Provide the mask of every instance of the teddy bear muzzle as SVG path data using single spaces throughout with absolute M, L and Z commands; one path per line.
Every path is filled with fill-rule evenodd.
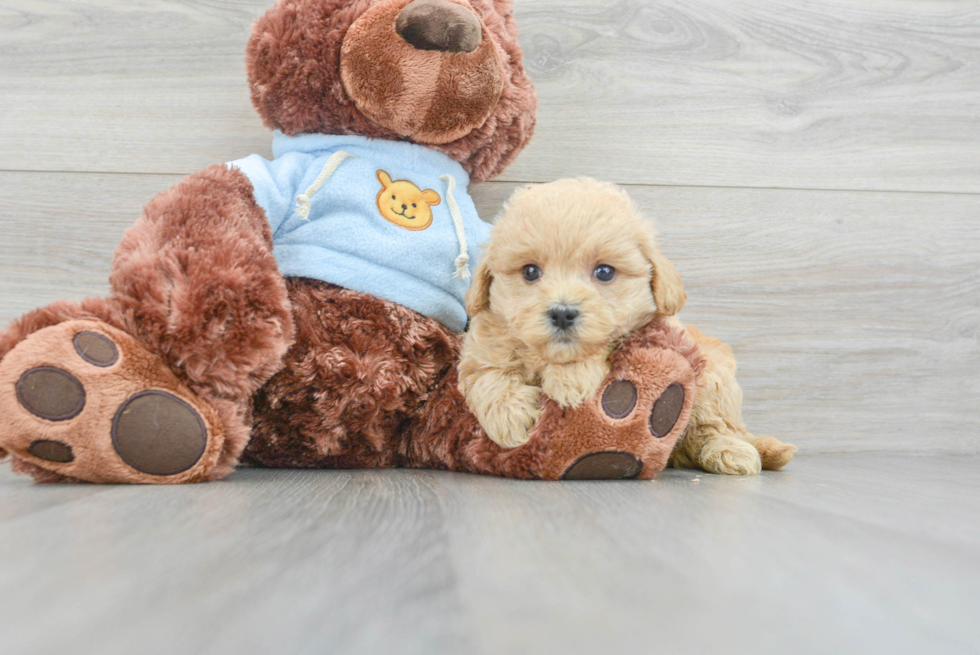
M 385 0 L 373 5 L 351 25 L 343 39 L 340 72 L 345 91 L 356 107 L 369 121 L 420 144 L 445 144 L 465 136 L 485 123 L 497 105 L 503 90 L 505 71 L 495 39 L 466 0 Z

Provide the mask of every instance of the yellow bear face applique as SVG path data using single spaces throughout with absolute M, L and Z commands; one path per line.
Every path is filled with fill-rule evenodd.
M 432 189 L 422 190 L 412 182 L 405 180 L 392 181 L 390 175 L 382 170 L 377 170 L 377 177 L 382 186 L 377 198 L 377 206 L 383 218 L 395 224 L 410 230 L 423 230 L 430 226 L 433 219 L 431 207 L 440 204 L 441 199 L 438 193 Z

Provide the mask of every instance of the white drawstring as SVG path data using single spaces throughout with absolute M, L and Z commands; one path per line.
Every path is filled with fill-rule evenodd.
M 446 197 L 460 247 L 460 253 L 455 260 L 455 271 L 452 276 L 458 279 L 465 280 L 471 277 L 468 267 L 469 259 L 467 243 L 462 215 L 454 195 L 457 183 L 453 175 L 448 174 L 440 176 L 440 180 L 446 182 L 448 187 Z M 336 151 L 327 161 L 318 177 L 305 193 L 296 197 L 297 204 L 296 213 L 301 219 L 308 221 L 312 203 L 312 198 L 337 169 L 344 160 L 357 157 L 345 151 Z
M 308 221 L 311 208 L 312 198 L 335 171 L 343 161 L 349 158 L 356 158 L 355 156 L 343 150 L 336 152 L 328 159 L 321 172 L 313 184 L 308 188 L 304 194 L 299 195 L 296 199 L 297 203 L 296 212 L 301 219 Z
M 469 262 L 469 258 L 466 238 L 463 220 L 459 207 L 454 196 L 456 185 L 456 180 L 451 174 L 441 175 L 439 179 L 447 183 L 448 187 L 446 195 L 450 213 L 455 226 L 456 232 L 460 247 L 460 254 L 455 260 L 455 271 L 452 277 L 462 280 L 469 279 L 471 276 L 467 266 Z

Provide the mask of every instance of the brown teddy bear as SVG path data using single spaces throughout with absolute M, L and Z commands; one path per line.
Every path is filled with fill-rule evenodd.
M 24 315 L 0 336 L 0 453 L 39 481 L 182 483 L 223 478 L 241 461 L 263 466 L 325 468 L 426 467 L 541 479 L 651 477 L 664 466 L 692 408 L 701 362 L 696 348 L 675 329 L 656 321 L 636 333 L 613 354 L 611 373 L 595 398 L 574 410 L 562 410 L 549 400 L 528 444 L 506 451 L 486 438 L 458 391 L 456 373 L 470 270 L 490 227 L 479 220 L 466 186 L 498 175 L 528 142 L 534 129 L 536 98 L 524 70 L 510 0 L 281 0 L 256 23 L 246 54 L 254 106 L 275 135 L 273 161 L 254 156 L 194 173 L 150 202 L 115 252 L 110 297 L 52 304 Z

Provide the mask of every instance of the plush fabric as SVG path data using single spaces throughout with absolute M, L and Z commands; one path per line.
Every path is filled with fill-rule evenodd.
M 218 463 L 225 444 L 219 411 L 190 391 L 158 357 L 148 351 L 133 337 L 104 323 L 83 319 L 63 321 L 32 333 L 0 362 L 0 387 L 14 387 L 24 371 L 40 366 L 54 366 L 70 375 L 85 388 L 84 405 L 78 415 L 68 420 L 39 420 L 21 406 L 15 394 L 0 394 L 0 414 L 4 417 L 3 436 L 6 447 L 13 452 L 30 452 L 31 443 L 43 440 L 70 447 L 71 459 L 65 462 L 43 462 L 49 474 L 42 479 L 53 481 L 61 479 L 108 483 L 135 483 L 172 484 L 201 481 L 213 477 L 224 477 L 230 470 L 228 462 Z M 192 405 L 201 417 L 209 436 L 202 455 L 192 467 L 175 475 L 152 476 L 133 469 L 120 458 L 110 437 L 120 407 L 134 394 L 148 389 L 164 391 Z M 110 367 L 95 366 L 80 357 L 73 346 L 73 337 L 81 331 L 92 331 L 106 336 L 118 349 L 119 357 Z
M 345 89 L 357 108 L 374 122 L 419 143 L 434 144 L 448 143 L 466 135 L 489 118 L 500 97 L 505 73 L 494 40 L 487 36 L 470 52 L 447 52 L 430 49 L 418 49 L 397 34 L 397 22 L 404 12 L 413 10 L 422 0 L 407 5 L 401 1 L 375 4 L 352 24 L 345 38 L 341 54 L 341 76 Z M 459 7 L 459 12 L 477 18 L 468 8 L 446 2 L 450 6 Z
M 393 128 L 371 121 L 350 98 L 340 74 L 341 51 L 347 30 L 372 4 L 393 4 L 404 7 L 409 0 L 390 0 L 380 3 L 369 0 L 282 0 L 256 22 L 247 50 L 247 67 L 253 103 L 266 125 L 290 135 L 306 133 L 356 134 L 368 137 L 401 140 L 408 139 Z M 532 84 L 525 71 L 510 0 L 473 0 L 459 3 L 472 9 L 482 21 L 485 37 L 493 41 L 497 59 L 504 68 L 498 101 L 487 118 L 467 133 L 451 141 L 431 145 L 460 163 L 470 174 L 474 183 L 496 177 L 509 165 L 529 141 L 534 131 L 537 100 Z M 393 93 L 401 93 L 400 86 L 407 79 L 439 76 L 442 61 L 455 55 L 440 55 L 419 60 L 404 61 L 397 69 L 406 72 L 388 80 Z M 428 71 L 418 70 L 422 62 L 427 62 Z M 397 42 L 390 46 L 406 53 Z M 450 101 L 446 96 L 434 107 Z M 361 76 L 362 83 L 370 81 Z
M 248 176 L 258 205 L 264 209 L 273 233 L 274 255 L 283 276 L 316 279 L 399 303 L 433 318 L 457 333 L 467 324 L 464 297 L 470 281 L 456 277 L 456 261 L 462 247 L 450 211 L 449 184 L 439 176 L 452 175 L 458 184 L 453 195 L 462 215 L 468 256 L 474 266 L 491 227 L 480 219 L 466 188 L 470 177 L 458 163 L 441 153 L 417 144 L 352 136 L 304 135 L 292 138 L 277 132 L 273 147 L 274 161 L 255 155 L 228 164 Z M 297 198 L 313 185 L 331 156 L 340 151 L 350 154 L 311 198 L 310 214 L 305 218 L 297 214 Z M 408 221 L 398 214 L 417 217 Z
M 436 321 L 395 303 L 313 280 L 289 279 L 290 297 L 296 314 L 297 344 L 286 356 L 285 365 L 256 396 L 253 435 L 245 454 L 246 461 L 273 467 L 388 467 L 402 464 L 397 444 L 406 437 L 407 424 L 430 398 L 430 393 L 455 364 L 460 338 Z

